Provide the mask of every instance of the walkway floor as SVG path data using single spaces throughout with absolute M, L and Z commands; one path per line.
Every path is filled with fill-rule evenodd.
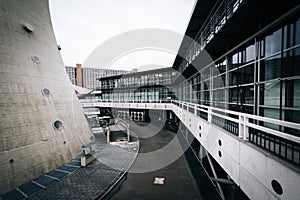
M 141 173 L 128 173 L 127 179 L 122 186 L 119 192 L 118 192 L 111 198 L 114 200 L 155 200 L 163 199 L 182 200 L 186 199 L 189 200 L 203 199 L 199 191 L 196 183 L 191 172 L 190 171 L 187 162 L 183 153 L 176 161 L 169 165 L 160 169 L 151 172 Z M 135 162 L 132 166 L 133 170 L 142 166 L 140 162 L 143 158 L 141 157 L 143 153 L 164 149 L 163 147 L 168 144 L 174 137 L 176 138 L 174 133 L 166 130 L 160 130 L 158 134 L 153 133 L 153 131 L 158 129 L 150 126 L 144 127 L 132 124 L 130 126 L 137 134 L 139 136 L 139 130 L 143 132 L 143 136 L 156 134 L 149 138 L 143 138 L 139 137 L 140 144 L 140 152 Z M 152 162 L 162 162 L 171 154 L 168 152 L 162 152 L 162 156 L 153 160 L 148 160 L 148 165 Z M 165 178 L 165 183 L 162 185 L 158 185 L 154 184 L 155 177 L 161 177 Z M 179 143 L 177 143 L 177 149 L 181 149 Z
M 118 200 L 122 200 L 131 199 L 129 200 L 170 199 L 174 200 L 178 199 L 183 200 L 203 199 L 187 163 L 186 159 L 175 134 L 169 131 L 163 130 L 153 126 L 147 126 L 141 123 L 139 124 L 131 123 L 130 127 L 139 139 L 139 142 L 111 144 L 106 144 L 106 138 L 103 133 L 96 134 L 96 154 L 97 160 L 85 167 L 78 168 L 73 172 L 58 178 L 61 172 L 68 170 L 67 168 L 60 169 L 52 174 L 48 174 L 47 177 L 58 177 L 55 182 L 48 182 L 39 178 L 30 182 L 35 188 L 24 185 L 19 187 L 24 194 L 21 199 L 27 196 L 30 200 L 45 199 L 98 199 L 104 196 L 124 174 L 129 168 L 127 179 L 121 187 L 120 191 L 115 194 L 111 199 Z M 153 171 L 143 172 L 145 168 L 162 163 L 169 159 L 171 155 L 176 150 L 180 155 L 170 164 L 164 166 Z M 145 160 L 144 155 L 153 152 L 160 152 L 157 156 Z M 155 177 L 165 178 L 163 185 L 154 184 Z M 70 162 L 78 165 L 78 159 Z M 6 198 L 0 197 L 3 199 L 16 199 L 11 197 Z M 135 170 L 142 173 L 133 173 Z M 37 186 L 42 187 L 35 191 Z M 154 135 L 151 137 L 145 137 L 145 136 Z M 168 149 L 163 147 L 169 146 Z
M 23 199 L 27 197 L 32 200 L 39 199 L 97 199 L 104 195 L 129 168 L 137 156 L 138 148 L 138 143 L 135 142 L 127 144 L 125 143 L 117 146 L 115 145 L 106 144 L 106 138 L 103 133 L 95 134 L 96 140 L 96 153 L 95 155 L 97 159 L 87 166 L 85 167 L 80 167 L 80 157 L 70 162 L 78 166 L 74 172 L 67 173 L 67 168 L 60 169 L 61 167 L 41 177 L 27 183 L 15 189 L 10 193 L 7 193 L 1 196 L 0 199 Z
M 106 193 L 109 189 L 124 173 L 128 169 L 132 163 L 136 156 L 137 152 L 138 151 L 133 148 L 137 148 L 138 143 L 133 143 L 128 146 L 124 144 L 123 148 L 114 145 L 106 144 L 106 138 L 102 133 L 96 135 L 97 152 L 96 154 L 97 160 L 92 163 L 86 167 L 81 168 L 75 173 L 68 176 L 62 180 L 55 184 L 37 193 L 28 199 L 96 199 L 100 197 Z

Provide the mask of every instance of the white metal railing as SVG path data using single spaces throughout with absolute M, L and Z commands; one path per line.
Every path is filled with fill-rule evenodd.
M 122 107 L 131 106 L 130 103 L 135 103 L 132 107 L 149 109 L 163 109 L 176 111 L 176 108 L 180 108 L 181 110 L 185 110 L 191 114 L 209 122 L 235 135 L 241 139 L 253 143 L 258 146 L 279 156 L 286 160 L 300 165 L 300 137 L 281 130 L 285 130 L 288 128 L 300 131 L 300 124 L 266 117 L 259 116 L 208 106 L 178 100 L 163 99 L 152 101 L 151 100 L 145 101 L 123 101 L 81 100 L 82 106 L 85 107 L 102 106 L 113 106 Z M 151 102 L 151 105 L 146 104 Z
M 248 114 L 229 110 L 223 109 L 202 105 L 176 100 L 172 100 L 172 102 L 177 103 L 182 109 L 185 105 L 188 112 L 190 108 L 195 110 L 203 112 L 208 115 L 209 123 L 214 116 L 216 116 L 239 124 L 239 132 L 238 136 L 246 140 L 248 139 L 249 128 L 257 129 L 282 138 L 299 143 L 300 143 L 300 137 L 296 136 L 280 131 L 269 128 L 254 122 L 258 122 L 263 122 L 290 128 L 300 130 L 300 124 L 271 118 Z M 237 118 L 227 116 L 228 114 L 235 115 Z M 253 122 L 248 122 L 252 120 Z M 218 114 L 223 113 L 225 114 Z M 196 112 L 193 113 L 196 114 Z
M 300 167 L 300 137 L 280 130 L 282 130 L 281 127 L 286 127 L 283 129 L 289 128 L 300 131 L 300 124 L 295 123 L 271 118 L 253 115 L 229 110 L 217 108 L 213 107 L 175 100 L 171 102 L 180 108 L 185 110 L 206 120 L 213 124 L 214 124 L 236 135 L 240 138 L 244 140 L 248 141 L 265 150 L 271 152 L 277 156 L 289 162 L 291 162 Z M 269 128 L 273 126 L 266 126 L 265 123 L 272 124 L 275 128 Z M 200 112 L 204 113 L 204 117 L 198 114 Z
M 194 110 L 193 114 L 197 116 L 197 112 L 202 112 L 207 114 L 207 118 L 209 122 L 212 122 L 213 117 L 217 117 L 236 123 L 238 123 L 239 127 L 239 132 L 238 136 L 241 138 L 248 139 L 249 128 L 257 129 L 279 137 L 299 143 L 300 143 L 300 137 L 296 136 L 264 126 L 253 122 L 261 122 L 268 123 L 298 130 L 300 130 L 300 124 L 271 118 L 254 115 L 223 109 L 187 102 L 176 100 L 165 99 L 157 100 L 142 100 L 136 101 L 138 100 L 126 101 L 110 101 L 94 99 L 89 100 L 80 100 L 81 103 L 172 103 L 178 104 L 179 107 L 184 109 L 188 111 L 190 110 Z M 236 117 L 232 117 L 228 116 L 229 114 Z
M 82 103 L 171 103 L 171 99 L 165 99 L 149 100 L 115 100 L 111 101 L 109 100 L 93 99 L 82 99 L 81 98 L 80 103 L 84 104 Z

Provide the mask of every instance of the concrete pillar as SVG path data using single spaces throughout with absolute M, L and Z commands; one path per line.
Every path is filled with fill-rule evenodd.
M 204 148 L 200 143 L 200 147 L 199 151 L 198 156 L 202 162 L 202 159 L 206 156 L 207 156 L 206 150 Z
M 239 116 L 239 136 L 238 134 L 239 138 L 244 138 L 244 117 L 240 115 Z
M 107 143 L 110 143 L 110 126 L 108 126 L 107 133 Z
M 127 125 L 127 141 L 130 142 L 130 134 L 129 125 Z

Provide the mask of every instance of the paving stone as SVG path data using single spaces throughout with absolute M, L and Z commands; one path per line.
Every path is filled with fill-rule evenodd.
M 72 161 L 66 164 L 70 165 L 79 166 L 81 165 L 81 162 L 76 161 Z
M 53 183 L 57 181 L 57 180 L 51 178 L 46 176 L 41 176 L 43 177 L 40 177 L 36 179 L 34 179 L 34 181 L 44 186 L 48 186 Z
M 14 189 L 10 191 L 5 193 L 6 194 L 4 194 L 0 196 L 2 200 L 19 200 L 24 199 L 24 197 L 18 190 Z
M 32 182 L 29 182 L 24 184 L 20 186 L 19 185 L 19 189 L 27 195 L 29 196 L 38 191 L 42 189 L 43 189 L 43 188 Z
M 60 179 L 66 176 L 67 175 L 69 174 L 67 173 L 61 172 L 59 171 L 54 171 L 56 170 L 52 171 L 46 174 L 56 178 Z
M 66 166 L 62 166 L 57 169 L 59 170 L 64 170 L 62 171 L 72 172 L 76 170 L 77 169 L 79 168 L 76 167 Z

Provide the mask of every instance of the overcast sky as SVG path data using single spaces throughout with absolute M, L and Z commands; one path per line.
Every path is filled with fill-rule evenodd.
M 104 42 L 119 34 L 137 29 L 148 28 L 156 28 L 169 30 L 184 34 L 196 0 L 87 0 L 50 0 L 50 9 L 52 21 L 57 42 L 62 47 L 61 54 L 65 65 L 74 66 L 78 63 L 84 63 L 93 50 Z M 138 52 L 126 56 L 116 61 L 110 68 L 130 70 L 140 66 L 153 64 L 170 67 L 172 66 L 175 56 L 166 52 L 147 50 L 148 51 Z M 85 66 L 88 67 L 94 67 L 105 68 L 105 66 Z

